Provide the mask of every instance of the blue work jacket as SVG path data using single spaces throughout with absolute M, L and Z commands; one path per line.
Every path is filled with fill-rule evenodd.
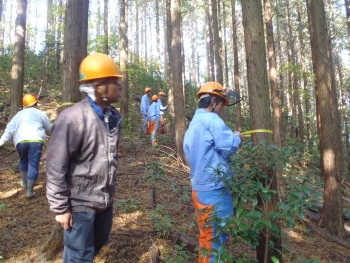
M 149 107 L 150 103 L 149 99 L 148 94 L 144 94 L 141 99 L 141 101 L 140 112 L 144 115 L 146 115 L 148 112 Z
M 219 180 L 219 177 L 224 177 L 229 178 L 232 174 L 232 169 L 229 160 L 232 155 L 236 153 L 241 141 L 238 134 L 233 133 L 229 127 L 227 127 L 223 120 L 214 112 L 209 112 L 204 109 L 197 109 L 193 118 L 185 135 L 183 145 L 184 152 L 190 166 L 190 176 L 192 189 L 196 191 L 209 191 L 225 187 L 225 183 Z

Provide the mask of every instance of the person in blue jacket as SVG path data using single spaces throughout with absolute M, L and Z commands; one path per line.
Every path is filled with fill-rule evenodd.
M 147 87 L 145 89 L 145 93 L 142 97 L 141 100 L 140 111 L 143 117 L 143 133 L 146 134 L 147 128 L 148 114 L 148 110 L 150 105 L 149 96 L 151 92 L 151 88 Z
M 197 95 L 199 99 L 199 107 L 196 111 L 194 116 L 185 135 L 183 145 L 184 152 L 190 167 L 190 177 L 192 189 L 192 195 L 200 233 L 199 238 L 199 244 L 200 248 L 219 250 L 221 247 L 226 245 L 228 240 L 228 233 L 224 233 L 217 236 L 216 232 L 217 224 L 212 222 L 209 226 L 205 223 L 211 219 L 214 210 L 219 218 L 233 217 L 233 207 L 232 198 L 229 190 L 222 179 L 229 178 L 232 173 L 232 169 L 229 162 L 231 156 L 235 154 L 238 149 L 240 144 L 243 139 L 243 135 L 238 132 L 233 132 L 224 122 L 220 117 L 223 108 L 228 105 L 227 91 L 218 82 L 209 82 L 202 86 Z M 213 263 L 216 256 L 212 253 L 205 257 L 201 257 L 199 250 L 198 263 Z
M 148 111 L 148 119 L 153 122 L 155 122 L 155 127 L 152 133 L 151 138 L 151 142 L 153 146 L 155 143 L 155 138 L 159 128 L 161 115 L 160 114 L 160 106 L 158 102 L 158 97 L 157 95 L 153 95 L 152 98 L 152 103 Z

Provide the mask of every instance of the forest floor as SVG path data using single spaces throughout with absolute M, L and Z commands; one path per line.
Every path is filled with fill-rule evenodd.
M 148 136 L 144 137 L 135 128 L 135 132 L 124 128 L 121 140 L 117 173 L 118 177 L 118 183 L 115 199 L 116 203 L 110 241 L 95 258 L 95 263 L 124 262 L 148 262 L 151 245 L 158 247 L 160 252 L 160 262 L 169 263 L 189 263 L 196 262 L 196 251 L 192 244 L 196 243 L 198 232 L 192 203 L 188 169 L 176 157 L 172 140 L 167 136 L 158 137 L 158 147 L 151 147 Z M 18 168 L 18 157 L 14 147 L 9 143 L 0 149 L 0 205 L 6 205 L 5 209 L 0 209 L 0 263 L 2 255 L 4 262 L 37 262 L 34 256 L 48 239 L 55 225 L 54 215 L 50 212 L 45 193 L 45 159 L 41 162 L 40 174 L 35 187 L 36 197 L 27 200 L 25 192 L 20 185 L 20 174 Z M 300 223 L 293 230 L 283 229 L 284 262 L 316 262 L 309 259 L 318 259 L 321 263 L 332 262 L 349 262 L 350 250 L 309 232 L 304 224 Z M 40 102 L 40 109 L 46 112 L 53 121 L 56 117 L 56 110 L 58 105 L 53 99 L 45 98 Z M 242 251 L 250 257 L 255 258 L 255 250 L 244 243 L 230 248 L 234 257 L 238 257 Z M 62 262 L 62 249 L 58 248 L 53 258 L 40 261 L 53 263 Z M 187 238 L 189 246 L 180 250 L 176 244 Z M 156 205 L 152 207 L 150 201 L 151 196 L 155 196 Z M 0 124 L 0 133 L 5 128 L 4 124 Z M 42 158 L 46 157 L 46 144 Z M 150 194 L 154 189 L 155 195 Z

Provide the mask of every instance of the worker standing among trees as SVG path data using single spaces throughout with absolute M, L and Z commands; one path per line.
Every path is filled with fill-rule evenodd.
M 95 53 L 86 57 L 80 65 L 80 91 L 88 95 L 84 99 L 61 113 L 53 125 L 51 139 L 48 147 L 47 158 L 47 196 L 50 206 L 50 210 L 56 214 L 55 218 L 65 230 L 64 237 L 64 249 L 63 262 L 93 262 L 94 257 L 108 240 L 112 224 L 114 197 L 116 189 L 116 174 L 121 125 L 121 114 L 110 104 L 117 102 L 121 95 L 122 86 L 120 81 L 122 77 L 114 60 L 107 55 L 99 53 Z
M 239 132 L 232 132 L 230 129 L 219 116 L 224 106 L 230 104 L 226 96 L 228 92 L 218 82 L 209 82 L 202 86 L 197 95 L 199 99 L 199 109 L 197 109 L 186 133 L 185 134 L 183 146 L 186 157 L 190 166 L 190 175 L 192 190 L 192 195 L 200 233 L 199 240 L 199 244 L 200 248 L 211 249 L 218 249 L 227 243 L 228 239 L 228 233 L 221 233 L 218 237 L 215 232 L 218 226 L 214 221 L 207 227 L 207 221 L 212 219 L 212 214 L 216 211 L 218 219 L 231 218 L 233 215 L 233 207 L 232 198 L 229 190 L 224 182 L 232 174 L 232 170 L 229 160 L 232 155 L 236 153 L 243 137 Z M 206 257 L 201 257 L 199 250 L 198 263 L 214 263 L 215 259 L 215 254 L 211 253 Z
M 159 128 L 160 122 L 160 117 L 161 117 L 160 113 L 160 109 L 158 101 L 158 97 L 157 95 L 153 95 L 152 98 L 152 103 L 148 111 L 148 119 L 152 122 L 150 126 L 151 128 L 150 129 L 152 133 L 151 137 L 151 141 L 152 145 L 155 145 L 156 141 L 156 139 L 155 138 Z M 153 128 L 153 132 L 152 130 Z
M 140 111 L 143 117 L 143 133 L 146 134 L 147 130 L 148 112 L 150 104 L 149 97 L 149 96 L 151 92 L 151 88 L 147 87 L 145 89 L 145 93 L 142 97 L 141 100 Z
M 35 195 L 33 188 L 39 174 L 39 165 L 43 147 L 46 140 L 46 135 L 50 135 L 52 125 L 46 114 L 37 108 L 38 98 L 35 94 L 25 94 L 22 100 L 23 106 L 24 109 L 20 111 L 15 115 L 7 126 L 0 140 L 0 147 L 5 143 L 12 139 L 20 158 L 19 166 L 22 179 L 21 185 L 25 189 L 27 189 L 27 197 L 29 198 Z

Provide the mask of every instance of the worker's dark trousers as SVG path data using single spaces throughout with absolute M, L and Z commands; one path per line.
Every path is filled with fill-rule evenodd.
M 95 256 L 106 242 L 108 241 L 112 223 L 112 216 L 113 208 L 108 208 L 102 212 L 97 214 L 82 212 L 73 213 L 73 226 L 64 232 L 64 250 L 63 263 L 85 263 L 87 262 L 92 263 Z
M 34 180 L 34 182 L 37 178 L 39 173 L 39 166 L 41 155 L 42 155 L 43 143 L 39 142 L 26 142 L 24 143 L 18 143 L 16 146 L 17 151 L 20 157 L 19 168 L 20 168 L 20 172 L 27 172 L 27 179 Z

